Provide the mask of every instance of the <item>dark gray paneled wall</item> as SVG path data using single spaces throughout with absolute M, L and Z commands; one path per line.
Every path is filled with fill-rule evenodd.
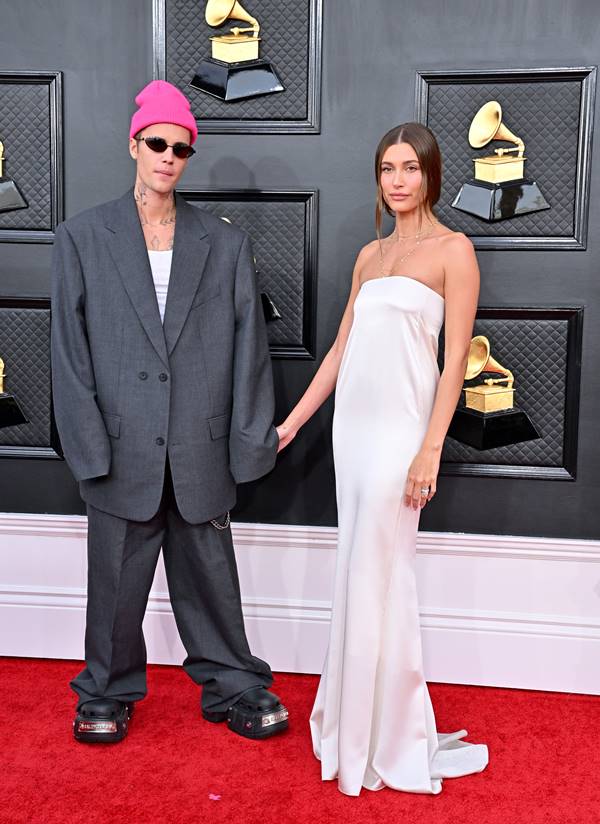
M 477 0 L 373 0 L 325 0 L 322 134 L 301 136 L 203 136 L 183 184 L 235 188 L 316 188 L 320 189 L 317 362 L 274 361 L 280 418 L 299 397 L 334 337 L 348 291 L 354 258 L 360 246 L 373 237 L 372 154 L 380 136 L 394 124 L 414 117 L 415 70 L 594 65 L 600 53 L 600 21 L 595 0 L 536 0 L 484 2 Z M 120 194 L 132 179 L 133 167 L 127 152 L 127 132 L 134 94 L 152 77 L 151 1 L 65 0 L 58 5 L 28 0 L 12 3 L 1 2 L 0 69 L 51 69 L 64 71 L 65 163 L 66 216 Z M 593 157 L 588 251 L 570 252 L 487 251 L 478 253 L 482 274 L 481 305 L 585 306 L 578 481 L 570 483 L 504 479 L 442 477 L 438 496 L 423 516 L 423 529 L 600 538 L 600 442 L 597 411 L 600 394 L 600 281 L 598 269 L 598 163 Z M 331 402 L 327 403 L 284 454 L 271 476 L 241 490 L 237 519 L 302 524 L 336 524 L 334 479 L 330 445 Z M 84 511 L 66 465 L 55 461 L 3 459 L 0 463 L 0 511 L 73 513 Z M 50 246 L 0 243 L 0 295 L 49 294 Z

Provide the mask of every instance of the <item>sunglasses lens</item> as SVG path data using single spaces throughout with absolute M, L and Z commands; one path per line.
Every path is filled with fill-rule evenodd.
M 175 156 L 181 159 L 187 158 L 194 154 L 194 149 L 190 145 L 183 143 L 175 143 L 173 146 L 173 152 Z
M 167 147 L 167 142 L 163 138 L 157 137 L 146 137 L 145 140 L 147 146 L 153 151 L 158 153 L 162 153 L 166 151 Z
M 164 153 L 169 146 L 165 139 L 160 137 L 151 136 L 149 137 L 141 138 L 153 152 Z M 195 153 L 195 150 L 189 145 L 179 141 L 172 146 L 173 152 L 175 156 L 181 159 L 186 159 Z

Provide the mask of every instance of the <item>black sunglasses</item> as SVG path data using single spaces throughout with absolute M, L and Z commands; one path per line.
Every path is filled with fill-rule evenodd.
M 186 159 L 192 156 L 195 152 L 194 148 L 190 145 L 183 142 L 178 142 L 174 144 L 168 144 L 164 138 L 153 136 L 135 138 L 137 142 L 144 141 L 148 147 L 154 152 L 159 153 L 165 152 L 169 147 L 173 149 L 173 154 L 180 159 Z

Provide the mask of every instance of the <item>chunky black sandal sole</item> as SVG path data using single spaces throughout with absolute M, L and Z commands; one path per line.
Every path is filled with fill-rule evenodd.
M 126 737 L 129 723 L 134 714 L 134 703 L 130 704 L 123 704 L 122 709 L 112 717 L 100 716 L 94 717 L 93 715 L 85 716 L 78 712 L 73 723 L 73 735 L 78 742 L 87 743 L 118 743 Z
M 241 736 L 252 739 L 264 739 L 285 731 L 288 727 L 288 710 L 279 702 L 277 705 L 267 711 L 259 711 L 250 709 L 238 704 L 231 707 L 227 719 L 229 729 Z
M 221 723 L 227 721 L 228 728 L 241 736 L 253 739 L 263 739 L 284 731 L 288 728 L 288 710 L 280 703 L 270 710 L 262 712 L 234 705 L 226 712 L 212 712 L 202 710 L 202 717 L 207 721 L 213 723 Z
M 214 712 L 202 710 L 202 715 L 203 719 L 209 722 L 214 723 L 220 723 L 226 721 L 228 716 L 228 711 L 218 712 Z

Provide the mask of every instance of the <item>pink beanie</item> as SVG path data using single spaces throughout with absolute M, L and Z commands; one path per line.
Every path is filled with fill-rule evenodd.
M 189 101 L 174 85 L 162 80 L 155 80 L 146 85 L 135 98 L 135 102 L 139 107 L 132 117 L 130 131 L 130 137 L 134 137 L 138 132 L 148 126 L 159 123 L 168 123 L 178 125 L 189 130 L 191 134 L 191 145 L 196 141 L 198 133 L 195 117 L 192 113 Z

